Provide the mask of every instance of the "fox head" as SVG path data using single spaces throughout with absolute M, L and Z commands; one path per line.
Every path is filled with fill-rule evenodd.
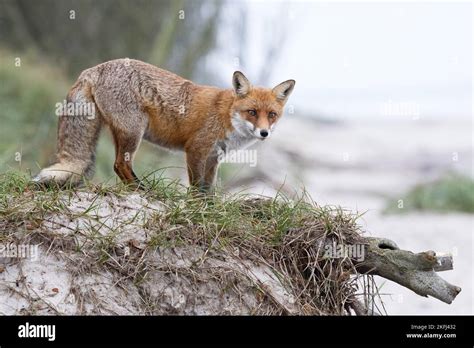
M 253 87 L 243 73 L 236 71 L 234 73 L 232 82 L 235 95 L 234 101 L 231 109 L 232 115 L 232 123 L 234 127 L 239 133 L 257 138 L 263 140 L 270 136 L 276 124 L 281 117 L 283 113 L 284 106 L 295 85 L 295 80 L 288 80 L 281 83 L 272 89 L 268 88 Z

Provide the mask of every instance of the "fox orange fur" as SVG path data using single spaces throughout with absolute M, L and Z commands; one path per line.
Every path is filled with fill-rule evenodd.
M 195 84 L 170 72 L 140 61 L 127 58 L 109 61 L 83 71 L 68 93 L 67 102 L 77 105 L 93 105 L 93 115 L 70 115 L 64 113 L 59 116 L 57 162 L 41 171 L 33 180 L 39 183 L 78 184 L 83 177 L 92 175 L 95 158 L 95 149 L 101 128 L 105 125 L 109 127 L 112 133 L 116 152 L 114 170 L 124 183 L 139 185 L 139 181 L 132 168 L 133 159 L 142 139 L 167 148 L 185 151 L 190 184 L 202 190 L 208 190 L 214 182 L 219 161 L 218 151 L 228 151 L 248 146 L 257 141 L 268 138 L 282 114 L 284 106 L 295 85 L 295 80 L 288 80 L 271 89 L 252 86 L 244 75 L 237 71 L 233 74 L 233 89 L 223 89 Z

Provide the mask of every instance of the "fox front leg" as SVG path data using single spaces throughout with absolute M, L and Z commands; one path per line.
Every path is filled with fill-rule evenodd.
M 204 178 L 205 174 L 206 163 L 207 153 L 195 148 L 192 148 L 186 151 L 186 158 L 187 166 L 189 181 L 190 185 L 195 188 L 202 192 L 207 192 Z
M 209 192 L 215 183 L 216 177 L 217 172 L 219 164 L 219 157 L 217 153 L 218 152 L 212 152 L 208 157 L 206 161 L 205 171 L 204 172 L 203 189 L 207 192 Z

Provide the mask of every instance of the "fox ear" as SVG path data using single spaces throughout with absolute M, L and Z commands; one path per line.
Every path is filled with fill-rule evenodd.
M 286 102 L 286 101 L 293 90 L 295 85 L 295 80 L 287 80 L 274 87 L 272 91 L 275 95 L 277 99 Z
M 233 75 L 232 82 L 234 90 L 237 95 L 237 96 L 242 97 L 244 96 L 250 91 L 251 85 L 247 78 L 245 77 L 243 73 L 239 71 L 235 71 Z

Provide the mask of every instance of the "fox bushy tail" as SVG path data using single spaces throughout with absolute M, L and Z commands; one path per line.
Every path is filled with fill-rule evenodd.
M 71 89 L 67 97 L 67 103 L 63 103 L 59 119 L 57 137 L 57 149 L 56 162 L 50 166 L 41 170 L 39 174 L 31 180 L 34 182 L 42 184 L 56 184 L 62 186 L 67 184 L 74 185 L 81 183 L 83 179 L 93 175 L 95 158 L 95 151 L 102 124 L 101 116 L 93 97 L 91 87 L 91 82 L 84 78 L 80 78 Z

